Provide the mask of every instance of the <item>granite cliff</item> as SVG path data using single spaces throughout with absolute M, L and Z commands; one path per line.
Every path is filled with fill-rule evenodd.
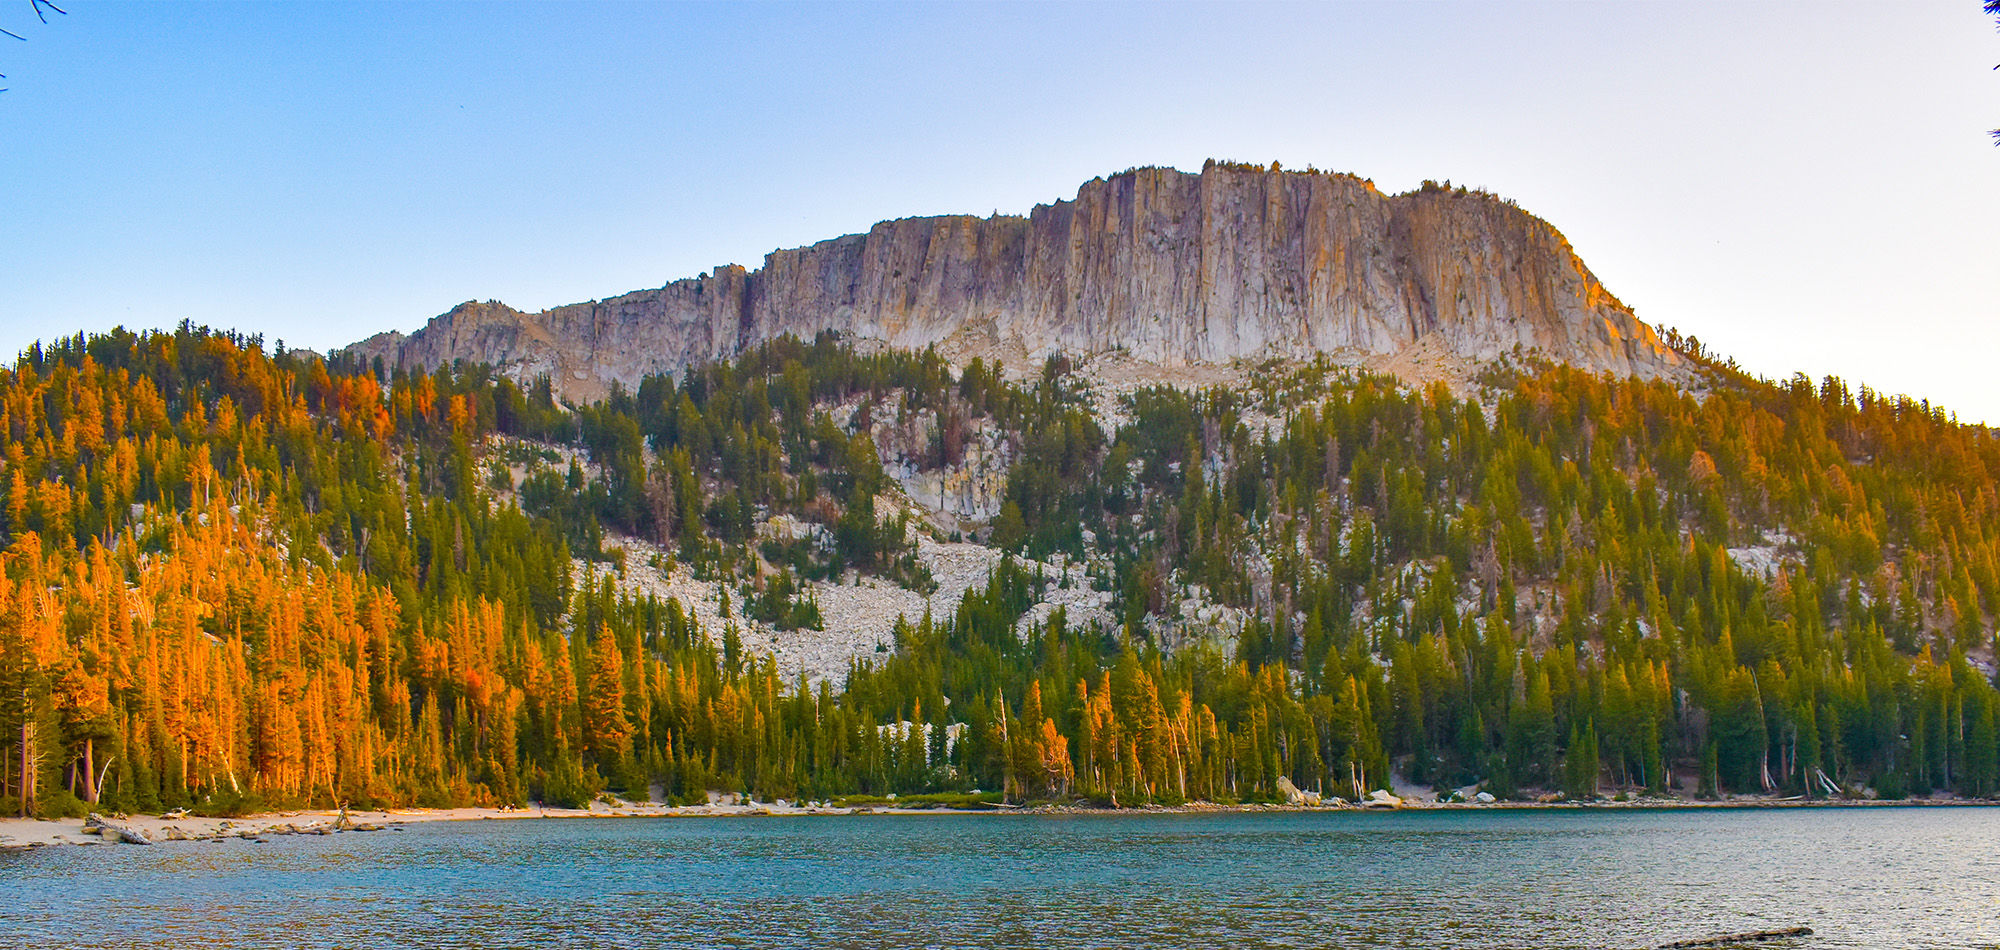
M 1433 187 L 1390 197 L 1356 176 L 1210 163 L 1197 175 L 1164 168 L 1136 169 L 1084 184 L 1074 199 L 1036 207 L 1026 216 L 936 216 L 882 222 L 867 232 L 771 253 L 756 272 L 733 264 L 662 287 L 530 314 L 494 302 L 461 304 L 412 334 L 382 333 L 349 349 L 392 366 L 427 367 L 461 358 L 488 362 L 523 380 L 546 372 L 571 396 L 592 396 L 614 380 L 631 387 L 647 374 L 675 371 L 787 333 L 808 339 L 823 330 L 900 347 L 940 346 L 948 355 L 1002 357 L 1018 367 L 1051 353 L 1119 355 L 1166 368 L 1318 354 L 1408 372 L 1413 361 L 1469 367 L 1517 351 L 1614 373 L 1651 377 L 1681 373 L 1684 362 L 1597 281 L 1553 226 L 1484 192 Z

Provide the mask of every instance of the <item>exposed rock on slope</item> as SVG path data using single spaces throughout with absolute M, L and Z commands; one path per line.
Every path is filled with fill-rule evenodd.
M 665 550 L 635 538 L 618 538 L 608 546 L 625 550 L 624 568 L 600 568 L 599 577 L 607 578 L 627 593 L 677 600 L 715 645 L 721 646 L 725 629 L 734 625 L 748 654 L 772 657 L 787 680 L 803 675 L 815 683 L 827 679 L 839 684 L 853 661 L 876 662 L 895 646 L 894 627 L 899 618 L 915 625 L 928 613 L 937 619 L 951 618 L 968 589 L 983 587 L 1005 555 L 999 549 L 971 543 L 940 542 L 919 534 L 915 540 L 918 558 L 938 585 L 928 596 L 874 577 L 856 576 L 851 583 L 808 582 L 807 586 L 824 619 L 824 630 L 781 630 L 745 617 L 739 610 L 729 617 L 722 613 L 722 594 L 740 598 L 741 591 L 734 584 L 698 579 Z M 1048 585 L 1016 627 L 1024 637 L 1029 624 L 1043 624 L 1060 607 L 1071 626 L 1114 629 L 1118 622 L 1109 609 L 1111 594 L 1088 587 L 1082 568 L 1057 555 L 1047 562 L 1022 559 L 1023 568 L 1053 577 L 1074 576 L 1070 586 Z M 573 580 L 582 584 L 590 567 L 581 559 L 572 563 Z
M 383 333 L 351 348 L 392 365 L 429 366 L 461 358 L 492 363 L 523 379 L 547 372 L 570 395 L 591 396 L 613 380 L 632 386 L 647 373 L 672 372 L 787 334 L 810 338 L 823 329 L 912 349 L 938 343 L 949 354 L 1031 358 L 1121 350 L 1137 360 L 1168 366 L 1327 353 L 1384 363 L 1409 349 L 1483 363 L 1517 348 L 1592 369 L 1652 377 L 1676 372 L 1683 361 L 1605 290 L 1550 225 L 1491 195 L 1433 188 L 1391 197 L 1353 176 L 1211 164 L 1198 175 L 1153 167 L 1086 182 L 1074 200 L 1036 207 L 1028 216 L 910 218 L 880 223 L 867 232 L 770 254 L 755 273 L 734 265 L 657 289 L 527 315 L 495 302 L 462 304 L 411 335 Z

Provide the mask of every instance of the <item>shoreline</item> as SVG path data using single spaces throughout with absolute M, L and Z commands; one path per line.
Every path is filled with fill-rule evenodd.
M 314 809 L 262 813 L 232 818 L 199 817 L 185 814 L 116 816 L 105 821 L 119 833 L 90 828 L 90 819 L 0 818 L 0 853 L 56 846 L 94 846 L 118 843 L 120 832 L 137 831 L 153 844 L 239 840 L 266 844 L 272 836 L 387 832 L 434 822 L 646 818 L 964 815 L 1122 815 L 1381 812 L 1642 810 L 1653 811 L 1995 807 L 2000 801 L 1955 799 L 1788 799 L 1744 798 L 1717 800 L 1649 798 L 1626 801 L 1553 802 L 1507 801 L 1489 803 L 1404 801 L 1394 806 L 1190 803 L 1115 808 L 1084 804 L 1041 804 L 973 809 L 948 807 L 898 807 L 891 803 L 842 806 L 780 802 L 675 806 L 656 803 L 596 802 L 585 808 L 492 808 L 348 810 Z

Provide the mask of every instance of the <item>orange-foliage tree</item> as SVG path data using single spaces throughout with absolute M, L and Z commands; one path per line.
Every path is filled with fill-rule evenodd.
M 1823 381 L 1762 382 L 1709 362 L 1704 394 L 1557 368 L 1489 374 L 1477 399 L 1320 365 L 1261 373 L 1247 391 L 1137 392 L 1118 431 L 1103 433 L 1059 360 L 1025 385 L 980 362 L 956 372 L 934 354 L 860 354 L 831 340 L 785 341 L 587 406 L 560 407 L 546 379 L 524 388 L 477 367 L 394 373 L 346 359 L 267 353 L 258 339 L 184 326 L 173 333 L 81 335 L 32 349 L 0 377 L 0 810 L 23 815 L 191 807 L 220 811 L 308 804 L 579 803 L 606 789 L 698 800 L 714 790 L 787 798 L 934 792 L 1138 802 L 1270 799 L 1285 785 L 1352 797 L 1403 779 L 1514 794 L 1558 788 L 1826 794 L 2000 791 L 1993 629 L 2000 602 L 2000 438 L 1923 404 Z M 889 480 L 876 432 L 904 433 L 897 465 L 932 470 L 962 463 L 977 438 L 1011 460 L 1002 517 L 988 539 L 1033 557 L 1072 554 L 1060 576 L 1008 559 L 949 614 L 899 624 L 895 652 L 852 667 L 843 682 L 786 680 L 732 629 L 705 630 L 682 603 L 622 592 L 605 538 L 620 533 L 668 542 L 688 566 L 740 595 L 741 618 L 797 629 L 821 623 L 810 587 L 855 571 L 926 589 L 905 521 L 876 513 Z M 1024 621 L 1032 604 L 1069 585 L 1108 596 L 1108 625 Z M 813 526 L 820 543 L 758 532 L 777 513 Z M 1191 605 L 1235 624 L 1220 635 L 1182 615 Z

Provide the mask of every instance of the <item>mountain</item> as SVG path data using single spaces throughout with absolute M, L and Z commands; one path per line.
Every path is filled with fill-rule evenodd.
M 392 367 L 427 368 L 460 359 L 493 364 L 521 381 L 548 373 L 560 392 L 580 397 L 599 395 L 614 381 L 631 389 L 648 374 L 676 373 L 787 334 L 808 340 L 824 330 L 911 350 L 937 344 L 948 356 L 1004 358 L 1020 367 L 1057 351 L 1077 357 L 1113 351 L 1165 367 L 1328 354 L 1357 365 L 1388 366 L 1408 354 L 1469 370 L 1519 350 L 1590 370 L 1651 378 L 1683 372 L 1686 362 L 1600 284 L 1553 226 L 1484 192 L 1435 186 L 1392 197 L 1354 176 L 1210 162 L 1197 176 L 1166 168 L 1136 169 L 1086 183 L 1072 200 L 1036 207 L 1027 215 L 910 217 L 802 248 L 774 251 L 755 272 L 733 265 L 655 289 L 528 314 L 495 302 L 461 304 L 410 335 L 382 333 L 349 349 Z
M 1353 178 L 1211 166 L 1200 176 L 1132 171 L 1023 219 L 915 219 L 628 299 L 525 316 L 494 305 L 466 307 L 412 338 L 333 354 L 265 353 L 261 336 L 197 329 L 57 338 L 0 372 L 0 813 L 589 801 L 602 791 L 701 803 L 717 792 L 790 800 L 1155 803 L 1355 799 L 1383 789 L 1501 797 L 2000 797 L 2000 438 L 1930 405 L 1829 379 L 1760 380 L 1676 337 L 1667 349 L 1596 284 L 1549 227 L 1492 198 L 1434 187 L 1387 199 Z

